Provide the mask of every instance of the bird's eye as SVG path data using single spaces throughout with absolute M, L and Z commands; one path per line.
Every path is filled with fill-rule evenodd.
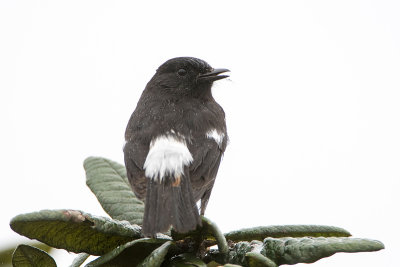
M 179 69 L 177 73 L 178 73 L 179 76 L 185 76 L 187 73 L 188 72 L 184 69 Z

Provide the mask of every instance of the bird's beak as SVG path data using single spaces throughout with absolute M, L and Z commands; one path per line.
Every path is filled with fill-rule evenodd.
M 202 74 L 199 75 L 198 78 L 199 81 L 211 81 L 211 82 L 229 77 L 229 75 L 219 75 L 219 74 L 227 72 L 230 72 L 230 70 L 220 68 L 222 69 L 214 69 L 210 72 L 209 72 Z

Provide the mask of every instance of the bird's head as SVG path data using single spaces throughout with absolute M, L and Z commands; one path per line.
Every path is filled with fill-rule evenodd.
M 179 58 L 174 58 L 167 61 L 158 68 L 150 83 L 154 87 L 162 93 L 178 95 L 206 96 L 207 94 L 211 94 L 211 88 L 214 81 L 230 77 L 227 75 L 219 75 L 230 71 L 227 69 L 214 69 L 206 62 L 200 59 L 189 57 L 177 57 Z

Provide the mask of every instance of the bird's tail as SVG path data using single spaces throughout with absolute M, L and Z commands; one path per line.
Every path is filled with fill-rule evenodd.
M 171 225 L 175 231 L 183 233 L 196 229 L 197 226 L 201 224 L 201 222 L 196 204 L 194 200 L 191 185 L 188 174 L 187 175 L 183 175 L 177 178 L 170 176 L 160 180 L 156 179 L 148 179 L 143 224 L 143 231 L 144 235 L 154 237 L 156 233 L 162 233 L 168 231 Z

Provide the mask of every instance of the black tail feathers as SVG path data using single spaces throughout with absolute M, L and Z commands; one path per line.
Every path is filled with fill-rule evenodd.
M 198 209 L 194 200 L 189 177 L 183 175 L 177 180 L 173 177 L 165 177 L 160 181 L 157 179 L 148 179 L 143 226 L 143 232 L 145 236 L 155 237 L 156 233 L 160 233 L 168 231 L 171 225 L 175 231 L 183 233 L 196 229 L 197 226 L 201 224 Z

